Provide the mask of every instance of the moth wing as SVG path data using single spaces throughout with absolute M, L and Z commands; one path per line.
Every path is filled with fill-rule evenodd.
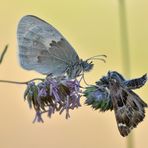
M 40 73 L 44 74 L 48 74 L 52 73 L 56 75 L 59 75 L 65 72 L 67 66 L 79 60 L 79 58 L 77 54 L 74 49 L 60 33 L 53 27 L 49 24 L 39 18 L 32 16 L 28 15 L 23 17 L 20 21 L 18 25 L 17 32 L 17 37 L 19 49 L 19 58 L 21 66 L 25 69 L 30 70 L 34 70 Z
M 145 115 L 145 111 L 144 107 L 147 107 L 147 105 L 137 94 L 130 90 L 126 89 L 122 88 L 124 89 L 120 89 L 120 91 L 119 95 L 114 96 L 113 100 L 113 104 L 116 118 L 117 124 L 119 131 L 122 136 L 127 136 L 131 131 L 134 128 L 144 119 Z
M 144 86 L 144 85 L 147 81 L 147 74 L 143 75 L 142 77 L 130 80 L 124 81 L 124 85 L 130 89 L 136 89 L 141 87 Z

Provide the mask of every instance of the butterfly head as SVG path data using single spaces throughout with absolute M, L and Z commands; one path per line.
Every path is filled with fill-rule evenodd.
M 82 61 L 82 67 L 84 72 L 88 72 L 92 69 L 94 65 L 92 61 L 89 62 L 87 59 L 86 61 Z
M 83 69 L 85 72 L 89 72 L 93 67 L 94 65 L 92 61 L 93 60 L 100 60 L 104 62 L 105 62 L 105 59 L 104 58 L 108 57 L 105 55 L 97 55 L 92 57 L 91 57 L 87 59 L 84 61 L 82 61 L 82 65 Z

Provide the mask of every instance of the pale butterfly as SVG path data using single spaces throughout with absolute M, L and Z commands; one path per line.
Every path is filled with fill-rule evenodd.
M 46 22 L 35 16 L 28 15 L 23 17 L 22 18 L 18 25 L 17 31 L 17 35 L 19 50 L 19 58 L 21 66 L 25 69 L 30 70 L 34 70 L 40 73 L 48 75 L 50 74 L 57 75 L 66 74 L 70 78 L 75 78 L 85 72 L 90 71 L 93 67 L 93 63 L 89 60 L 94 59 L 99 59 L 104 61 L 104 59 L 98 57 L 100 56 L 107 57 L 104 55 L 99 55 L 95 56 L 83 61 L 84 60 L 80 59 L 78 55 L 74 49 L 62 35 L 51 25 Z

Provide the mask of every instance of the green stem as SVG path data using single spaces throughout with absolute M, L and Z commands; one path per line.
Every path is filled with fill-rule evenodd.
M 6 45 L 1 55 L 0 56 L 0 65 L 2 62 L 5 54 L 6 54 L 8 47 L 8 45 Z
M 0 80 L 0 83 L 4 83 L 17 84 L 26 84 L 26 85 L 31 82 L 34 81 L 39 80 L 40 81 L 44 81 L 44 79 L 40 78 L 34 78 L 34 79 L 24 82 L 13 81 L 7 80 Z
M 120 25 L 121 41 L 122 54 L 123 60 L 123 70 L 125 74 L 126 75 L 128 76 L 126 77 L 130 77 L 130 59 L 129 48 L 128 35 L 127 22 L 126 11 L 125 0 L 119 0 L 119 17 Z
M 121 43 L 122 52 L 123 62 L 123 68 L 124 74 L 128 77 L 130 77 L 130 57 L 129 48 L 128 35 L 127 22 L 126 9 L 125 0 L 118 0 L 119 2 L 119 19 L 120 23 Z M 132 132 L 127 138 L 127 148 L 134 148 L 134 140 Z

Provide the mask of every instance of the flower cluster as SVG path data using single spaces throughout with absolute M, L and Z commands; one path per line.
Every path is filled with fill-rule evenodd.
M 81 92 L 79 83 L 76 79 L 72 80 L 67 79 L 65 76 L 53 77 L 54 76 L 49 76 L 41 82 L 36 84 L 34 81 L 29 82 L 27 86 L 27 88 L 24 94 L 24 97 L 26 101 L 27 99 L 30 108 L 34 108 L 36 112 L 36 114 L 35 118 L 33 122 L 43 122 L 42 115 L 43 113 L 47 113 L 49 118 L 51 115 L 57 111 L 61 114 L 65 109 L 66 113 L 66 119 L 70 117 L 69 112 L 70 109 L 73 109 L 72 110 L 81 106 L 80 103 Z
M 92 85 L 88 87 L 87 86 L 84 92 L 84 96 L 86 97 L 85 105 L 86 104 L 92 107 L 92 108 L 96 110 L 98 109 L 102 112 L 104 112 L 108 110 L 113 110 L 113 106 L 111 101 L 110 94 L 108 88 L 100 84 L 101 85 L 95 84 L 97 85 Z

